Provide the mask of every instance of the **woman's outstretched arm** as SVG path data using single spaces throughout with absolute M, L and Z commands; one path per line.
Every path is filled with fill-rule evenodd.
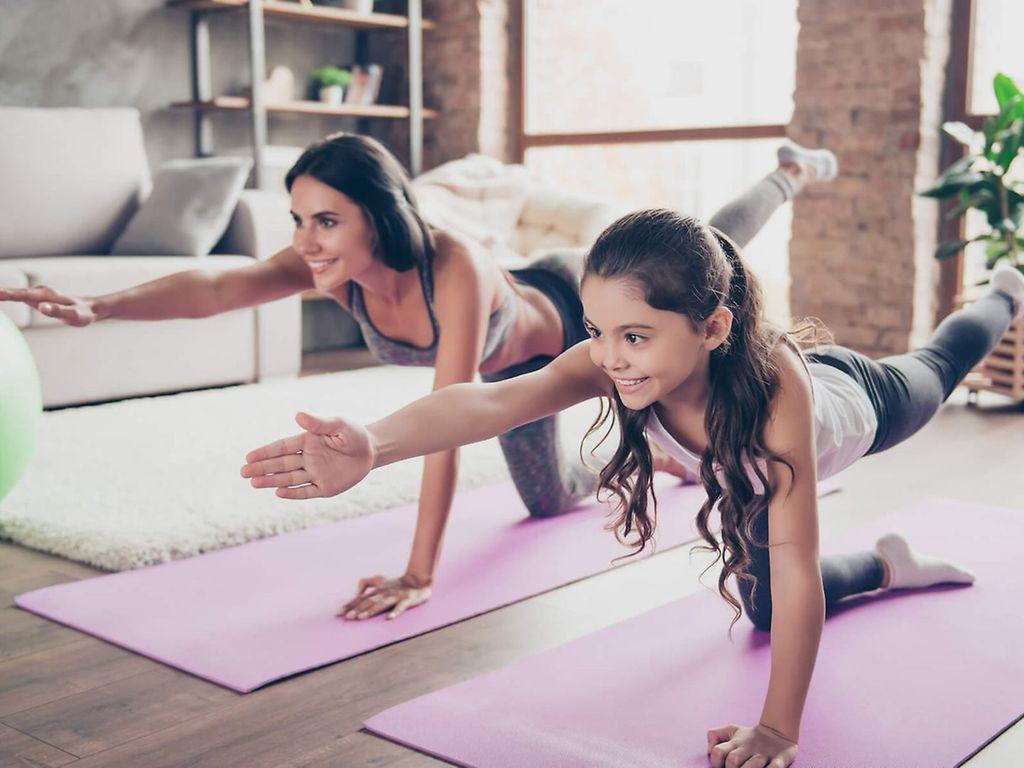
M 155 321 L 182 318 L 202 318 L 283 298 L 313 287 L 310 271 L 292 248 L 288 247 L 269 259 L 222 272 L 200 269 L 182 271 L 113 293 L 89 297 L 72 296 L 47 286 L 37 286 L 25 289 L 8 289 L 0 287 L 0 301 L 21 302 L 70 326 L 82 327 L 104 320 Z

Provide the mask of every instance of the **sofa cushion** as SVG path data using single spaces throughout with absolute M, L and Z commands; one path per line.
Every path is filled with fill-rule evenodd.
M 473 154 L 466 157 L 446 163 L 416 178 L 413 185 L 419 207 L 425 218 L 433 224 L 480 243 L 500 256 L 508 249 L 508 242 L 518 222 L 530 188 L 529 172 L 522 165 L 506 165 L 497 160 L 481 155 Z
M 44 285 L 71 296 L 93 296 L 121 290 L 177 272 L 197 268 L 207 270 L 220 271 L 253 264 L 254 260 L 248 256 L 228 255 L 217 255 L 199 259 L 188 257 L 119 256 L 72 256 L 3 261 L 5 267 L 20 270 L 26 275 L 29 286 Z M 60 321 L 32 311 L 30 328 L 61 325 Z
M 19 328 L 29 327 L 32 311 L 30 307 L 19 302 L 5 301 L 0 301 L 0 312 L 7 316 Z M 7 288 L 29 288 L 29 281 L 24 272 L 0 260 L 0 287 Z
M 627 211 L 625 207 L 583 194 L 567 192 L 563 190 L 538 185 L 533 187 L 525 204 L 516 230 L 510 241 L 510 246 L 531 258 L 548 249 L 556 249 L 568 246 L 589 248 L 604 229 Z
M 139 114 L 136 109 L 59 109 L 0 107 L 0 166 L 3 170 L 0 186 L 0 258 L 80 253 L 105 253 L 135 210 L 141 195 L 147 194 L 150 180 Z
M 170 161 L 162 166 L 156 175 L 151 193 L 112 247 L 112 253 L 117 255 L 138 254 L 207 256 L 225 232 L 252 165 L 251 158 L 221 157 Z

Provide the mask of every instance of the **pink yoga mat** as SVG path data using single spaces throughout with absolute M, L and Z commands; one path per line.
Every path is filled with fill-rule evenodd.
M 809 768 L 953 768 L 1024 714 L 1024 616 L 1018 608 L 1024 585 L 1019 549 L 1024 538 L 1024 512 L 932 498 L 829 545 L 824 551 L 850 551 L 870 546 L 882 531 L 903 532 L 920 551 L 957 559 L 976 572 L 976 585 L 857 598 L 827 620 L 803 721 L 797 766 Z M 707 768 L 706 730 L 732 722 L 749 725 L 758 721 L 769 672 L 770 652 L 767 634 L 738 623 L 732 644 L 725 637 L 731 612 L 717 596 L 705 592 L 670 604 L 516 664 L 392 708 L 365 723 L 372 732 L 466 767 Z
M 358 579 L 378 573 L 397 575 L 405 568 L 417 510 L 409 506 L 266 539 L 180 561 L 37 590 L 15 598 L 18 606 L 243 693 L 284 677 L 328 664 L 477 615 L 611 568 L 613 559 L 627 553 L 605 529 L 607 507 L 592 503 L 557 518 L 530 521 L 512 485 L 504 484 L 460 494 L 455 502 L 432 600 L 391 622 L 381 617 L 352 623 L 335 617 L 336 610 L 353 595 Z M 694 539 L 693 518 L 705 496 L 698 487 L 679 485 L 673 478 L 659 478 L 659 547 L 665 549 Z

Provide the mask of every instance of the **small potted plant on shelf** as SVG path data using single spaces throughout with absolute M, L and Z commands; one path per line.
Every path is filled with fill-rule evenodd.
M 336 105 L 342 104 L 344 97 L 344 91 L 351 79 L 351 73 L 347 70 L 331 65 L 314 69 L 310 76 L 316 88 L 321 102 Z
M 920 194 L 937 199 L 956 198 L 959 204 L 947 214 L 947 219 L 955 220 L 974 210 L 984 215 L 988 229 L 972 237 L 943 243 L 936 250 L 935 258 L 942 259 L 954 256 L 971 243 L 984 244 L 988 270 L 1004 260 L 1024 273 L 1024 182 L 1017 179 L 1022 169 L 1019 164 L 1011 170 L 1024 142 L 1024 95 L 1009 76 L 1001 73 L 994 78 L 994 89 L 1000 113 L 984 121 L 982 132 L 977 132 L 963 123 L 945 123 L 943 129 L 966 148 L 965 156 L 943 172 L 934 186 Z M 993 352 L 975 370 L 965 383 L 972 392 L 983 390 L 999 392 L 1019 401 L 1024 400 L 1024 322 L 1017 320 Z M 970 301 L 972 296 L 965 294 L 957 298 L 961 305 Z

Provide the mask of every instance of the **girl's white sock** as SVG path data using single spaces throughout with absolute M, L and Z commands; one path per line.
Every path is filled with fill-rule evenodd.
M 913 552 L 905 539 L 897 534 L 887 534 L 878 540 L 875 547 L 876 552 L 889 568 L 890 580 L 888 588 L 895 589 L 910 589 L 921 588 L 945 583 L 970 584 L 976 580 L 974 574 L 952 563 Z
M 830 181 L 836 178 L 838 171 L 838 163 L 835 155 L 827 149 L 812 149 L 806 148 L 788 140 L 777 150 L 778 161 L 783 164 L 796 163 L 810 167 L 815 171 L 815 181 Z
M 995 268 L 992 274 L 990 282 L 991 287 L 1008 295 L 1013 299 L 1016 310 L 1016 317 L 1020 317 L 1024 311 L 1024 275 L 1021 271 L 1007 263 L 1000 263 Z

